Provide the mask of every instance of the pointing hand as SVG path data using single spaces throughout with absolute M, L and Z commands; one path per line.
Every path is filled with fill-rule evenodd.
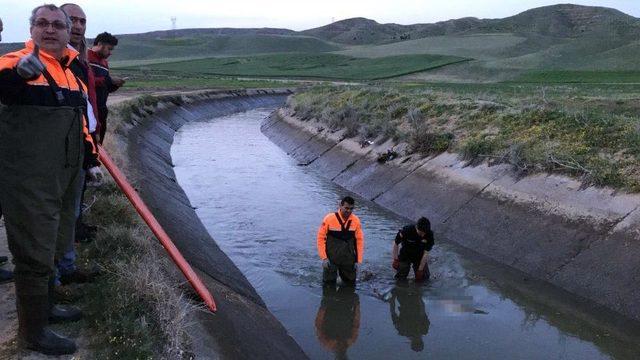
M 20 59 L 16 69 L 18 73 L 22 78 L 27 80 L 35 78 L 41 74 L 45 68 L 45 65 L 40 61 L 39 56 L 39 46 L 35 43 L 34 48 L 32 53 Z

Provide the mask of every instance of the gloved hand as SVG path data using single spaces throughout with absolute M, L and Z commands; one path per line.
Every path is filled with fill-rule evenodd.
M 40 61 L 39 56 L 39 46 L 36 44 L 32 53 L 20 59 L 17 65 L 16 70 L 19 75 L 24 79 L 31 79 L 35 78 L 41 74 L 45 68 L 45 65 Z
M 397 270 L 399 269 L 399 265 L 400 265 L 399 259 L 393 259 L 392 266 L 393 269 Z
M 95 166 L 90 168 L 87 170 L 87 176 L 89 177 L 90 181 L 95 183 L 99 185 L 100 184 L 101 184 L 103 178 L 103 174 L 99 166 Z

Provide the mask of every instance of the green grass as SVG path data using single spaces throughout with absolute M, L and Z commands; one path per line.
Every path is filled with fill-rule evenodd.
M 408 144 L 409 153 L 434 154 L 452 150 L 471 163 L 510 163 L 515 172 L 524 175 L 538 172 L 561 173 L 580 178 L 587 184 L 612 187 L 636 192 L 640 191 L 640 93 L 627 94 L 623 97 L 598 97 L 597 90 L 587 96 L 572 94 L 564 88 L 555 95 L 541 97 L 535 87 L 529 86 L 518 95 L 509 93 L 510 85 L 501 84 L 502 88 L 488 96 L 486 91 L 474 92 L 469 88 L 447 88 L 443 83 L 440 89 L 410 89 L 392 86 L 364 87 L 318 87 L 295 95 L 289 105 L 301 119 L 317 118 L 334 130 L 346 128 L 346 136 L 379 141 L 390 138 Z
M 258 79 L 254 80 L 246 80 L 223 77 L 208 76 L 204 77 L 198 76 L 182 76 L 158 74 L 151 75 L 142 73 L 128 72 L 127 74 L 130 78 L 122 89 L 127 90 L 186 90 L 209 89 L 234 89 L 257 88 L 269 88 L 292 87 L 298 86 L 298 82 L 294 81 L 278 81 L 262 80 Z
M 611 84 L 640 84 L 640 71 L 567 71 L 558 70 L 554 71 L 540 71 L 527 73 L 513 81 L 516 83 L 543 83 L 554 84 L 563 83 L 567 84 L 578 83 Z
M 172 72 L 176 74 L 201 74 L 216 75 L 284 78 L 306 78 L 356 80 L 370 80 L 390 78 L 435 68 L 466 60 L 458 57 L 431 55 L 413 55 L 395 56 L 371 59 L 364 59 L 332 54 L 278 54 L 271 55 L 248 57 L 215 58 L 149 65 L 144 67 L 126 67 L 122 71 L 140 70 Z

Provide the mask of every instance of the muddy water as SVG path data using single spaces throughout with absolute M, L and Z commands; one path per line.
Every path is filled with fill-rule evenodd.
M 399 284 L 394 281 L 390 257 L 393 239 L 398 229 L 409 221 L 356 196 L 356 213 L 362 221 L 365 234 L 365 259 L 356 289 L 338 286 L 324 289 L 321 285 L 321 264 L 315 248 L 315 235 L 323 215 L 336 210 L 338 199 L 349 193 L 307 168 L 299 166 L 260 132 L 259 124 L 273 109 L 259 109 L 186 125 L 176 135 L 172 152 L 177 178 L 206 227 L 219 244 L 251 282 L 272 312 L 311 358 L 402 359 L 597 359 L 607 358 L 636 359 L 640 353 L 640 337 L 637 326 L 606 311 L 532 279 L 437 237 L 430 264 L 432 280 L 422 285 L 411 281 Z

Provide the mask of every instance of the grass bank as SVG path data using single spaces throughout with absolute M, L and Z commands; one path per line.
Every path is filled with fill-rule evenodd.
M 560 173 L 580 178 L 587 185 L 609 186 L 635 192 L 640 190 L 640 114 L 633 110 L 638 97 L 600 98 L 594 92 L 588 99 L 579 97 L 547 97 L 537 91 L 515 95 L 497 92 L 489 96 L 482 92 L 462 91 L 447 89 L 408 89 L 404 87 L 383 86 L 379 87 L 317 87 L 298 94 L 289 101 L 297 116 L 303 119 L 315 118 L 327 124 L 330 130 L 346 129 L 345 136 L 380 141 L 388 139 L 407 144 L 406 152 L 432 155 L 446 151 L 455 152 L 472 165 L 483 162 L 511 164 L 516 172 L 521 175 L 539 172 Z
M 96 200 L 88 213 L 87 221 L 100 227 L 96 240 L 80 253 L 84 261 L 96 261 L 104 270 L 104 274 L 94 283 L 86 286 L 86 295 L 81 304 L 87 315 L 86 322 L 92 334 L 89 345 L 97 358 L 191 358 L 189 351 L 189 338 L 186 332 L 188 314 L 195 309 L 182 292 L 180 275 L 173 270 L 173 265 L 151 233 L 113 182 L 109 181 L 100 188 L 88 192 L 89 197 Z

